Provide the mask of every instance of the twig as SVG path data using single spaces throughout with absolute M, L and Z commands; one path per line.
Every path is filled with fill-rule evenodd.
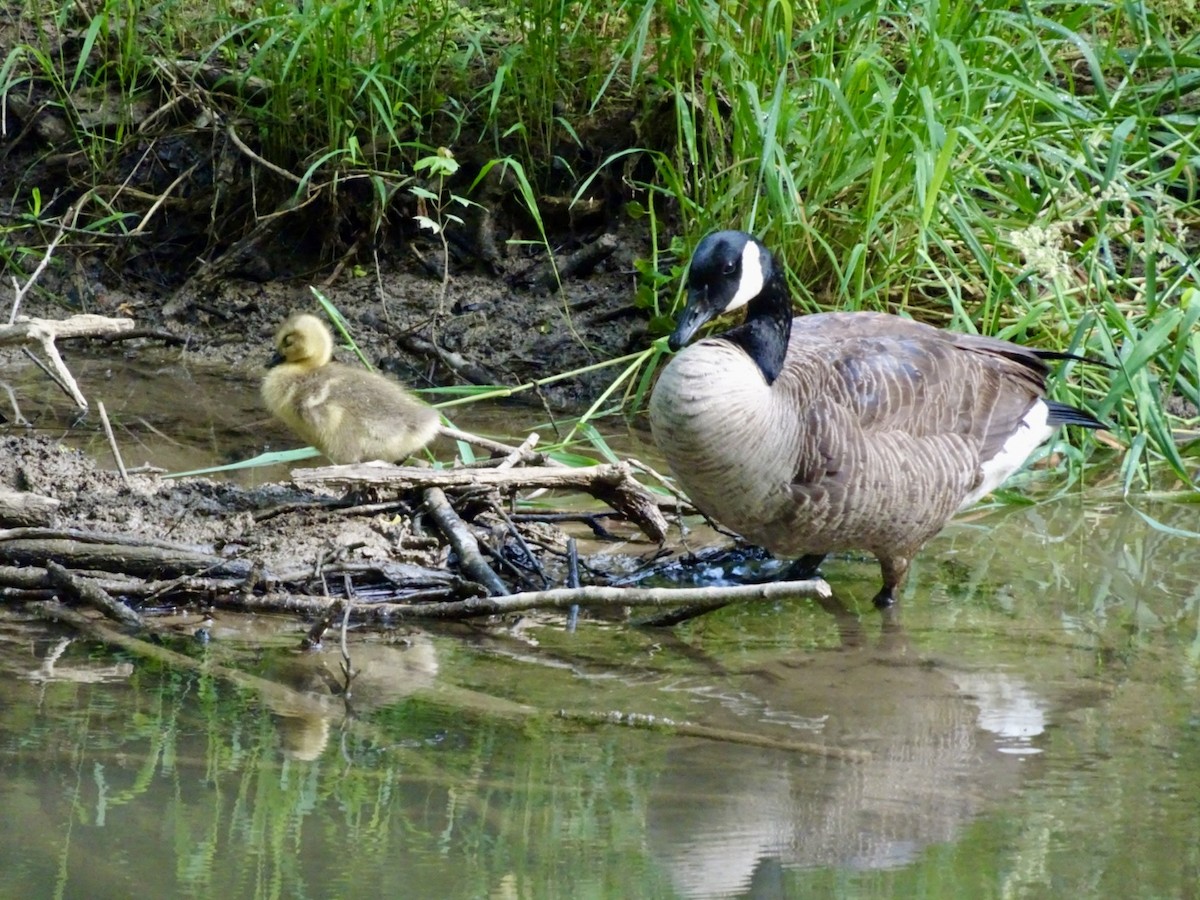
M 664 608 L 681 604 L 719 601 L 723 604 L 736 601 L 788 599 L 800 597 L 825 597 L 833 595 L 828 585 L 822 578 L 802 581 L 776 582 L 728 587 L 682 588 L 626 588 L 587 586 L 576 589 L 555 589 L 409 606 L 396 604 L 390 612 L 400 620 L 440 619 L 451 620 L 539 609 L 568 609 L 575 604 L 592 608 L 635 607 Z
M 68 228 L 73 226 L 84 202 L 90 196 L 90 192 L 85 194 L 71 206 L 60 221 L 58 230 L 46 249 L 39 263 L 23 286 L 13 277 L 14 297 L 8 323 L 12 326 L 16 321 L 20 305 L 24 297 L 36 282 L 48 264 L 56 248 L 67 232 Z
M 232 124 L 226 130 L 227 135 L 231 141 L 240 151 L 262 167 L 295 184 L 302 185 L 303 180 L 291 172 L 265 159 L 256 153 L 239 138 Z
M 617 463 L 574 468 L 545 466 L 508 469 L 480 469 L 434 470 L 426 468 L 370 464 L 350 465 L 292 470 L 293 482 L 301 485 L 333 483 L 351 487 L 374 486 L 404 490 L 431 488 L 484 488 L 516 490 L 530 488 L 583 489 L 628 517 L 653 541 L 662 542 L 667 534 L 667 523 L 654 496 L 633 478 L 628 465 Z
M 196 171 L 200 164 L 199 160 L 177 176 L 157 198 L 147 211 L 134 229 L 124 236 L 130 238 L 143 234 L 147 225 L 156 212 L 166 201 L 175 188 Z
M 541 454 L 534 452 L 531 448 L 536 444 L 537 434 L 533 434 L 529 436 L 535 440 L 529 445 L 529 437 L 521 446 L 517 447 L 449 426 L 441 425 L 439 429 L 439 435 L 455 440 L 481 447 L 495 453 L 518 454 L 519 461 L 554 467 L 565 467 L 565 464 L 547 459 Z
M 124 603 L 114 599 L 108 593 L 88 579 L 77 577 L 55 561 L 47 561 L 46 570 L 52 583 L 77 601 L 93 607 L 126 626 L 142 629 L 146 628 L 146 622 L 141 616 Z
M 511 468 L 521 461 L 533 455 L 533 449 L 537 444 L 539 440 L 539 436 L 536 432 L 532 432 L 518 447 L 513 449 L 497 466 L 498 469 L 506 469 Z
M 130 480 L 115 438 L 103 401 L 98 401 L 97 408 L 103 428 L 109 443 L 121 477 L 124 484 L 129 485 Z
M 436 487 L 427 487 L 423 493 L 425 508 L 458 555 L 463 570 L 472 579 L 485 587 L 491 596 L 507 594 L 508 589 L 482 557 L 478 543 L 468 527 L 452 508 L 443 491 Z
M 56 320 L 22 317 L 17 322 L 14 304 L 14 316 L 8 325 L 0 327 L 0 345 L 39 343 L 64 388 L 81 409 L 88 410 L 88 404 L 55 346 L 56 339 L 70 337 L 99 337 L 133 329 L 135 322 L 131 319 L 119 319 L 87 314 L 76 315 L 64 320 Z

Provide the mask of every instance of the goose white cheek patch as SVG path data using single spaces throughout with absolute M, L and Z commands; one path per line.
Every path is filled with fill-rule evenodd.
M 724 312 L 729 312 L 745 306 L 748 302 L 761 293 L 765 283 L 761 259 L 761 253 L 759 245 L 753 241 L 747 241 L 742 253 L 741 275 L 737 290 L 725 308 Z

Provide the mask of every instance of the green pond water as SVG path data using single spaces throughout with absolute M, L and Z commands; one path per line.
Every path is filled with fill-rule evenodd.
M 188 668 L 113 649 L 0 606 L 0 896 L 5 897 L 848 897 L 1196 897 L 1200 875 L 1200 540 L 1179 532 L 1200 532 L 1200 507 L 1175 502 L 1079 499 L 974 512 L 954 523 L 919 555 L 898 611 L 885 617 L 869 606 L 879 575 L 872 561 L 834 558 L 823 568 L 842 605 L 797 600 L 730 607 L 669 631 L 584 619 L 571 631 L 563 619 L 515 618 L 503 627 L 351 633 L 348 648 L 357 675 L 348 699 L 341 694 L 336 640 L 318 654 L 296 651 L 304 625 L 285 618 L 178 617 L 169 647 L 198 663 Z M 707 726 L 710 737 L 561 719 L 559 710 L 628 714 Z M 109 401 L 109 412 L 133 424 L 136 413 Z M 213 638 L 203 645 L 191 635 L 203 623 Z

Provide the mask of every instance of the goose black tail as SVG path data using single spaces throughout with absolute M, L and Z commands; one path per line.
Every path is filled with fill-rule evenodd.
M 1051 426 L 1064 425 L 1072 425 L 1086 428 L 1099 429 L 1105 429 L 1109 426 L 1091 414 L 1085 411 L 1060 402 L 1047 400 L 1048 413 L 1047 422 Z
M 1033 352 L 1037 357 L 1043 360 L 1072 360 L 1116 370 L 1117 366 L 1094 357 L 1085 356 L 1066 352 L 1054 351 L 1038 349 L 1034 349 Z

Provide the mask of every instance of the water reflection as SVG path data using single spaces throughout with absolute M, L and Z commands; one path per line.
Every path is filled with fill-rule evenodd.
M 843 652 L 824 652 L 776 662 L 741 686 L 761 702 L 760 720 L 800 722 L 824 743 L 870 750 L 873 759 L 859 764 L 707 743 L 692 744 L 673 752 L 651 795 L 649 822 L 650 840 L 682 895 L 702 897 L 754 894 L 786 868 L 836 867 L 859 871 L 909 865 L 929 844 L 950 842 L 982 810 L 1015 791 L 1030 768 L 1029 753 L 1044 730 L 1049 704 L 1016 675 L 1003 671 L 957 671 L 919 659 L 897 630 L 873 646 L 847 646 Z
M 554 620 L 527 619 L 518 639 L 496 630 L 352 638 L 351 658 L 360 673 L 345 697 L 335 641 L 317 655 L 294 651 L 302 628 L 285 620 L 259 619 L 257 632 L 228 631 L 219 619 L 208 647 L 180 647 L 203 663 L 197 670 L 176 669 L 66 636 L 42 624 L 0 617 L 0 813 L 14 828 L 0 847 L 0 896 L 125 896 L 147 893 L 247 896 L 809 896 L 1180 896 L 1198 883 L 1200 761 L 1200 542 L 1182 533 L 1200 530 L 1196 506 L 1144 502 L 1138 508 L 1167 527 L 1153 528 L 1129 504 L 1072 500 L 976 513 L 953 525 L 918 557 L 895 623 L 868 609 L 878 572 L 872 561 L 831 560 L 825 572 L 850 608 L 819 609 L 806 603 L 757 604 L 724 611 L 668 633 L 586 622 L 570 635 Z M 872 753 L 865 763 L 655 732 L 561 726 L 552 717 L 558 708 L 623 711 L 693 722 L 750 737 L 778 737 Z M 448 688 L 496 699 L 495 712 L 449 699 Z M 215 676 L 218 663 L 279 687 Z M 517 702 L 546 712 L 537 720 L 510 715 Z M 251 382 L 243 418 L 256 416 Z

